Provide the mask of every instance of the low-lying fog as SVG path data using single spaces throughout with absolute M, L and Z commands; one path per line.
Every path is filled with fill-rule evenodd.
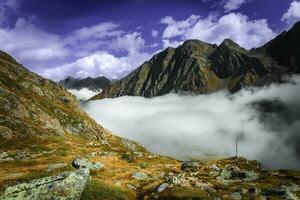
M 69 92 L 76 96 L 77 99 L 81 101 L 85 101 L 101 92 L 101 90 L 97 91 L 93 91 L 88 89 L 89 88 L 83 88 L 79 90 L 73 89 L 68 89 Z
M 224 91 L 206 95 L 188 96 L 183 96 L 172 94 L 149 99 L 141 97 L 124 97 L 94 101 L 84 105 L 84 109 L 103 126 L 111 130 L 120 136 L 128 138 L 138 142 L 153 152 L 174 157 L 182 160 L 212 157 L 235 156 L 235 141 L 238 137 L 239 155 L 251 159 L 257 159 L 266 167 L 279 168 L 300 169 L 300 77 L 292 77 L 287 83 L 279 85 L 275 84 L 264 88 L 243 90 L 233 95 L 228 94 Z

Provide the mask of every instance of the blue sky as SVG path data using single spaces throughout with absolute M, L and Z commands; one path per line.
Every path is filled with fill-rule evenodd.
M 95 77 L 102 75 L 112 79 L 121 78 L 140 65 L 154 54 L 168 46 L 176 47 L 188 39 L 199 39 L 207 42 L 219 44 L 226 38 L 231 38 L 242 46 L 248 49 L 260 46 L 284 30 L 290 28 L 296 21 L 300 20 L 300 2 L 296 0 L 181 0 L 55 0 L 48 1 L 33 0 L 0 0 L 0 49 L 9 53 L 31 70 L 54 80 L 59 80 L 71 75 L 81 78 L 89 76 Z

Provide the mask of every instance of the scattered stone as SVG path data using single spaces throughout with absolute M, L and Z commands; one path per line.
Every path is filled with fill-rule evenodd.
M 148 175 L 146 173 L 142 172 L 134 172 L 131 177 L 137 180 L 144 180 L 148 178 Z
M 91 142 L 87 144 L 86 143 L 86 147 L 91 147 L 96 148 L 101 146 L 101 144 L 97 142 Z
M 6 188 L 4 192 L 0 197 L 1 200 L 6 200 L 19 199 L 26 200 L 57 199 L 64 200 L 69 199 L 76 200 L 80 200 L 81 196 L 86 184 L 89 179 L 89 170 L 85 168 L 81 169 L 76 171 L 77 172 L 62 173 L 58 175 L 32 180 L 31 182 L 25 183 L 20 184 Z
M 211 165 L 209 167 L 214 170 L 218 172 L 220 172 L 222 170 L 215 164 Z
M 195 187 L 198 187 L 210 193 L 214 193 L 217 191 L 214 189 L 214 185 L 213 185 L 209 183 L 199 183 L 199 182 L 195 184 Z
M 47 172 L 51 172 L 57 169 L 59 169 L 67 166 L 69 164 L 65 163 L 52 163 L 54 164 L 49 164 L 48 167 Z
M 1 138 L 7 141 L 12 139 L 13 133 L 12 135 L 12 130 L 9 128 L 4 126 L 0 126 L 0 140 Z
M 199 169 L 199 165 L 200 165 L 198 162 L 194 161 L 184 161 L 181 166 L 181 170 L 188 171 L 197 171 Z
M 92 152 L 88 154 L 89 159 L 90 158 L 93 158 L 100 155 L 102 153 L 98 152 Z
M 14 155 L 13 156 L 15 160 L 25 160 L 30 158 L 30 154 L 29 156 L 26 152 L 20 151 L 16 151 Z
M 130 184 L 125 185 L 127 186 L 127 188 L 134 190 L 138 189 L 134 186 Z
M 231 194 L 232 199 L 235 200 L 242 200 L 242 196 L 239 192 L 235 192 Z
M 12 161 L 15 159 L 9 155 L 8 152 L 0 152 L 0 162 L 3 161 Z
M 257 173 L 252 171 L 244 171 L 240 170 L 237 166 L 228 166 L 222 170 L 220 174 L 220 178 L 223 179 L 227 180 L 232 179 L 236 180 L 251 181 L 257 180 L 259 177 Z
M 130 150 L 135 151 L 136 149 L 136 144 L 133 142 L 129 140 L 124 138 L 123 140 L 122 138 L 122 143 Z
M 160 193 L 162 192 L 169 187 L 169 184 L 168 183 L 164 183 L 162 184 L 157 188 L 157 192 Z
M 99 155 L 101 156 L 108 157 L 110 156 L 110 152 L 109 152 L 105 151 L 107 152 L 103 152 Z
M 90 170 L 95 170 L 104 168 L 104 165 L 99 162 L 93 163 L 88 162 L 86 159 L 82 158 L 77 158 L 72 161 L 72 166 L 78 169 L 84 168 L 88 168 Z
M 191 185 L 189 180 L 186 178 L 185 173 L 181 173 L 176 176 L 172 175 L 171 176 L 169 175 L 166 180 L 171 184 L 183 186 L 189 187 Z
M 147 156 L 149 157 L 147 158 L 152 159 L 157 157 L 157 155 L 153 154 L 151 154 Z
M 216 171 L 211 171 L 210 173 L 209 171 L 209 176 L 214 178 L 220 175 L 220 173 Z
M 141 158 L 143 157 L 143 153 L 138 151 L 134 151 L 133 153 L 136 157 Z

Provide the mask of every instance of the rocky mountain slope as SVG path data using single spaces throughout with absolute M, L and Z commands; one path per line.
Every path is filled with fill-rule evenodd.
M 89 77 L 82 79 L 77 79 L 71 76 L 70 76 L 65 79 L 58 82 L 60 84 L 66 88 L 69 89 L 76 89 L 78 90 L 83 88 L 87 88 L 94 91 L 98 91 L 102 90 L 106 88 L 110 85 L 110 80 L 103 76 L 94 78 Z
M 132 96 L 139 96 L 150 97 L 163 95 L 171 92 L 180 93 L 191 93 L 195 94 L 208 93 L 222 89 L 227 89 L 232 92 L 238 90 L 242 87 L 266 84 L 273 81 L 278 81 L 281 75 L 291 72 L 295 73 L 299 73 L 300 53 L 299 45 L 300 43 L 300 23 L 298 21 L 290 31 L 283 33 L 260 48 L 249 50 L 244 49 L 234 42 L 229 39 L 224 40 L 219 46 L 202 42 L 198 40 L 189 40 L 185 42 L 177 48 L 168 48 L 161 52 L 155 55 L 148 61 L 127 76 L 111 85 L 101 93 L 93 97 L 92 100 L 105 98 L 109 98 L 127 95 Z
M 0 52 L 0 195 L 0 199 L 7 200 L 44 200 L 57 199 L 64 200 L 68 199 L 77 200 L 103 200 L 160 199 L 273 199 L 300 199 L 300 172 L 284 170 L 277 171 L 260 169 L 259 163 L 241 158 L 210 159 L 198 161 L 180 161 L 151 153 L 136 143 L 126 139 L 117 137 L 99 125 L 86 114 L 80 107 L 74 96 L 57 83 L 43 78 L 29 71 L 4 52 Z M 208 50 L 216 47 L 209 45 Z

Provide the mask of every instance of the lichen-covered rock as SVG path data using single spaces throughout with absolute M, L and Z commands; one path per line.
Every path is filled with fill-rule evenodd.
M 146 173 L 142 172 L 134 172 L 131 177 L 137 180 L 144 180 L 148 179 L 148 175 Z
M 169 187 L 169 184 L 168 183 L 165 183 L 161 184 L 157 189 L 158 194 L 159 193 L 162 192 Z
M 197 171 L 200 165 L 199 162 L 193 161 L 184 161 L 181 166 L 181 170 L 188 171 Z
M 83 158 L 77 158 L 72 161 L 72 166 L 78 169 L 85 168 L 89 169 L 90 170 L 95 170 L 104 168 L 104 165 L 99 162 L 94 163 L 88 162 L 89 161 Z
M 0 126 L 0 139 L 9 140 L 11 140 L 13 135 L 11 129 L 9 128 L 4 126 Z
M 30 182 L 20 184 L 6 188 L 4 192 L 0 197 L 1 200 L 62 200 L 80 200 L 81 196 L 86 184 L 89 180 L 89 171 L 86 167 L 75 172 L 64 173 L 54 176 L 46 177 L 34 180 Z

